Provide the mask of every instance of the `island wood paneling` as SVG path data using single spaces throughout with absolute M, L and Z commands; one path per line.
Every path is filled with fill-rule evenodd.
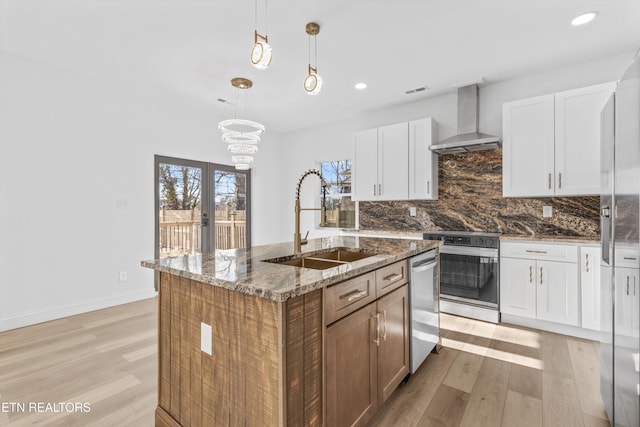
M 322 291 L 318 290 L 283 303 L 221 288 L 161 272 L 159 299 L 159 386 L 156 426 L 273 426 L 296 425 L 321 426 L 323 421 L 322 376 Z M 200 350 L 200 333 L 201 321 L 212 326 L 213 344 L 211 357 Z

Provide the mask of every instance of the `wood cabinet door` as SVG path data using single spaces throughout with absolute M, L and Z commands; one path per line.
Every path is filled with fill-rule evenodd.
M 601 329 L 600 322 L 600 259 L 601 249 L 598 247 L 580 247 L 580 282 L 581 304 L 581 319 L 582 317 L 581 327 L 598 331 Z
M 376 200 L 378 192 L 378 133 L 377 129 L 370 129 L 355 134 L 354 141 L 354 151 L 355 155 L 353 165 L 353 200 Z
M 537 281 L 536 268 L 536 261 L 527 259 L 505 258 L 501 257 L 500 262 L 500 308 L 502 313 L 531 318 L 536 318 L 536 285 Z
M 406 122 L 378 128 L 378 200 L 408 200 L 408 124 Z
M 326 329 L 326 382 L 327 426 L 365 426 L 377 411 L 377 347 L 374 341 L 377 335 L 376 330 L 376 303 L 374 302 L 338 321 Z
M 380 343 L 378 349 L 378 405 L 382 406 L 408 373 L 409 369 L 409 321 L 408 286 L 406 284 L 377 301 L 377 314 L 380 321 Z
M 554 96 L 552 94 L 503 104 L 503 196 L 508 197 L 537 196 L 548 196 L 554 194 Z
M 548 261 L 537 261 L 537 318 L 543 320 L 566 324 L 570 325 L 579 326 L 579 308 L 580 300 L 578 290 L 578 270 L 575 263 L 568 263 Z
M 600 194 L 600 138 L 601 112 L 615 88 L 615 82 L 602 84 L 561 92 L 555 94 L 555 163 L 556 195 L 595 195 Z
M 438 197 L 438 155 L 432 152 L 429 148 L 436 139 L 436 133 L 437 123 L 431 118 L 409 121 L 409 199 L 428 200 L 436 200 Z

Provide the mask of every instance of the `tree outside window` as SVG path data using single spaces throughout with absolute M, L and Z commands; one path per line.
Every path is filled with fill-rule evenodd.
M 325 227 L 355 228 L 355 203 L 351 199 L 351 160 L 341 160 L 337 161 L 321 162 L 321 172 L 327 183 L 327 187 L 325 203 L 326 212 Z

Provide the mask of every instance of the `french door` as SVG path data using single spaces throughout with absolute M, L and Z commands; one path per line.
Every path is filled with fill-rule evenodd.
M 250 171 L 239 171 L 230 166 L 161 156 L 155 156 L 155 259 L 190 254 L 211 252 L 215 250 L 243 248 L 250 246 Z

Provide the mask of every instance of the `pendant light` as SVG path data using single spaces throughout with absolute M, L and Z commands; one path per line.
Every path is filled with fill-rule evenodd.
M 253 84 L 251 80 L 239 77 L 230 80 L 235 94 L 231 98 L 235 101 L 231 102 L 226 102 L 228 106 L 233 106 L 232 118 L 223 120 L 218 124 L 218 128 L 222 135 L 222 141 L 228 144 L 228 150 L 232 155 L 231 159 L 237 170 L 245 170 L 250 168 L 253 161 L 253 156 L 258 150 L 257 144 L 261 141 L 261 136 L 265 131 L 264 125 L 254 121 L 240 118 L 242 115 L 251 114 L 251 109 L 249 103 L 245 101 L 246 90 L 250 89 Z
M 304 88 L 306 92 L 311 95 L 315 95 L 320 92 L 322 85 L 322 78 L 317 72 L 317 35 L 321 29 L 317 23 L 308 23 L 306 26 L 306 32 L 309 36 L 309 55 L 308 74 L 304 81 Z M 314 42 L 314 67 L 311 66 L 311 36 L 313 36 Z
M 268 42 L 268 38 L 265 25 L 265 35 L 263 36 L 259 34 L 257 30 L 258 26 L 258 0 L 255 0 L 255 19 L 254 42 L 251 52 L 250 59 L 253 66 L 259 69 L 265 69 L 270 66 L 272 58 L 272 49 Z M 267 0 L 265 0 L 265 22 L 267 17 Z

